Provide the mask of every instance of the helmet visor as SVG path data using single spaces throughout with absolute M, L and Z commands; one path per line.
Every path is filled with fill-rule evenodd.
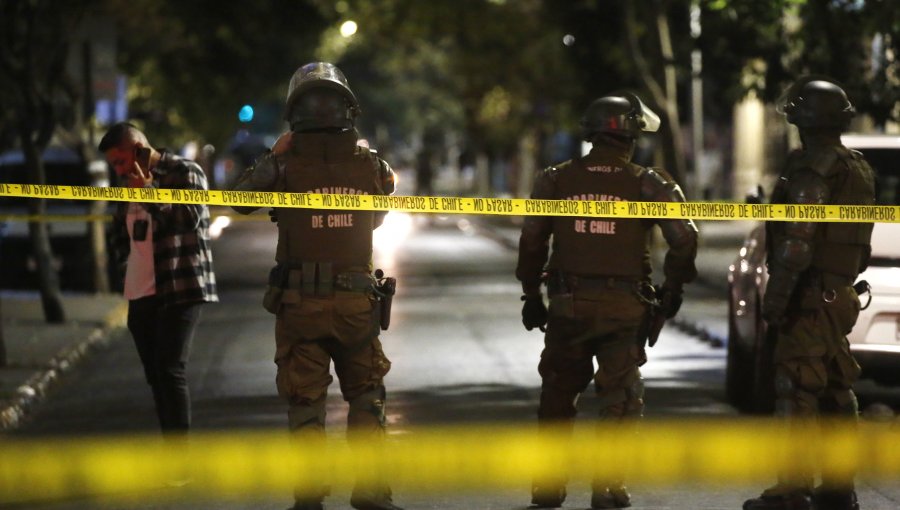
M 641 131 L 646 132 L 657 132 L 661 124 L 660 117 L 650 108 L 635 94 L 629 92 L 625 92 L 621 95 L 628 100 L 632 107 L 632 114 L 639 123 Z
M 642 131 L 649 132 L 657 132 L 661 124 L 660 117 L 648 107 L 642 104 L 642 110 L 643 124 Z

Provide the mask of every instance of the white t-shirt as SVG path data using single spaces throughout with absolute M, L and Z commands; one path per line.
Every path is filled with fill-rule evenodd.
M 128 207 L 126 218 L 126 224 L 130 242 L 130 251 L 127 262 L 123 294 L 126 299 L 133 300 L 148 296 L 155 295 L 156 291 L 155 283 L 154 250 L 152 236 L 153 228 L 152 217 L 142 204 L 131 202 Z M 134 239 L 134 223 L 138 220 L 143 220 L 147 222 L 146 237 L 140 241 Z

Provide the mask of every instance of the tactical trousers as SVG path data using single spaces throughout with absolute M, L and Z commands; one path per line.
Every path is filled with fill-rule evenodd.
M 600 402 L 600 415 L 602 419 L 620 421 L 641 416 L 643 409 L 643 384 L 639 368 L 646 360 L 644 348 L 636 339 L 646 307 L 629 290 L 609 289 L 601 292 L 550 295 L 550 312 L 544 347 L 538 369 L 542 379 L 542 388 L 538 415 L 541 428 L 560 427 L 571 431 L 577 411 L 577 399 L 593 379 Z M 566 477 L 535 481 L 535 487 L 565 486 Z M 606 486 L 608 481 L 595 481 L 595 486 Z M 622 433 L 631 433 L 626 426 Z M 596 358 L 596 371 L 593 363 Z
M 852 287 L 836 289 L 833 300 L 813 309 L 806 309 L 790 315 L 778 332 L 774 356 L 775 365 L 776 413 L 784 418 L 791 429 L 800 430 L 815 423 L 817 417 L 857 420 L 858 405 L 851 387 L 860 375 L 860 367 L 852 356 L 846 336 L 854 326 L 860 310 L 860 302 Z M 813 483 L 812 458 L 798 473 L 784 474 L 779 477 L 780 489 L 810 489 Z M 835 485 L 823 479 L 824 486 Z M 820 421 L 824 427 L 829 421 Z
M 333 297 L 301 297 L 298 292 L 288 289 L 284 293 L 276 321 L 276 383 L 279 394 L 289 402 L 289 424 L 298 441 L 308 444 L 324 445 L 327 389 L 333 379 L 329 368 L 333 361 L 343 397 L 349 404 L 347 437 L 351 444 L 363 448 L 379 448 L 384 435 L 384 406 L 385 394 L 383 379 L 390 369 L 390 362 L 384 354 L 378 336 L 377 308 L 374 301 L 362 292 L 336 292 Z M 297 495 L 298 500 L 320 500 L 327 492 L 324 481 L 320 490 Z M 387 491 L 386 485 L 379 488 L 359 487 L 353 492 L 380 493 Z

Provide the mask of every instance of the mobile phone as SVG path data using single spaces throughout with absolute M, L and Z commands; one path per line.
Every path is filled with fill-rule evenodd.
M 138 146 L 134 148 L 134 152 L 135 160 L 141 168 L 142 170 L 147 171 L 149 170 L 151 152 L 150 148 Z
M 148 232 L 149 224 L 148 220 L 135 220 L 133 224 L 132 231 L 132 239 L 136 241 L 145 241 Z

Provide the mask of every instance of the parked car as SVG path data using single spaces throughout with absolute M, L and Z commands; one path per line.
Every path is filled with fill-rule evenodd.
M 48 225 L 55 265 L 59 272 L 61 288 L 65 290 L 92 291 L 94 286 L 92 254 L 88 223 L 84 221 L 50 221 Z M 0 289 L 34 289 L 38 287 L 36 264 L 30 240 L 28 223 L 21 221 L 5 221 L 0 218 Z M 109 171 L 105 161 L 85 162 L 77 152 L 67 147 L 51 145 L 42 153 L 47 183 L 54 184 L 93 186 L 109 186 Z M 22 151 L 11 150 L 0 154 L 0 183 L 28 183 Z M 90 201 L 53 199 L 46 202 L 48 215 L 59 216 L 71 216 L 89 214 L 91 206 Z M 10 197 L 0 197 L 0 216 L 29 214 L 28 205 L 30 198 Z M 110 281 L 114 287 L 120 278 L 111 266 Z
M 735 261 L 729 268 L 728 283 L 728 340 L 726 374 L 726 391 L 728 400 L 741 410 L 751 412 L 770 412 L 774 407 L 774 376 L 773 357 L 774 341 L 761 316 L 761 304 L 767 281 L 765 227 L 761 224 L 752 230 L 744 242 Z M 871 284 L 871 303 L 860 315 L 856 325 L 848 337 L 852 352 L 863 369 L 862 377 L 872 379 L 881 384 L 893 385 L 900 384 L 900 224 L 876 223 L 872 235 L 872 254 L 868 269 L 858 278 Z M 842 140 L 847 147 L 862 152 L 876 173 L 877 204 L 882 205 L 900 205 L 900 136 L 876 135 L 843 135 Z M 870 296 L 863 295 L 861 300 L 864 307 Z

